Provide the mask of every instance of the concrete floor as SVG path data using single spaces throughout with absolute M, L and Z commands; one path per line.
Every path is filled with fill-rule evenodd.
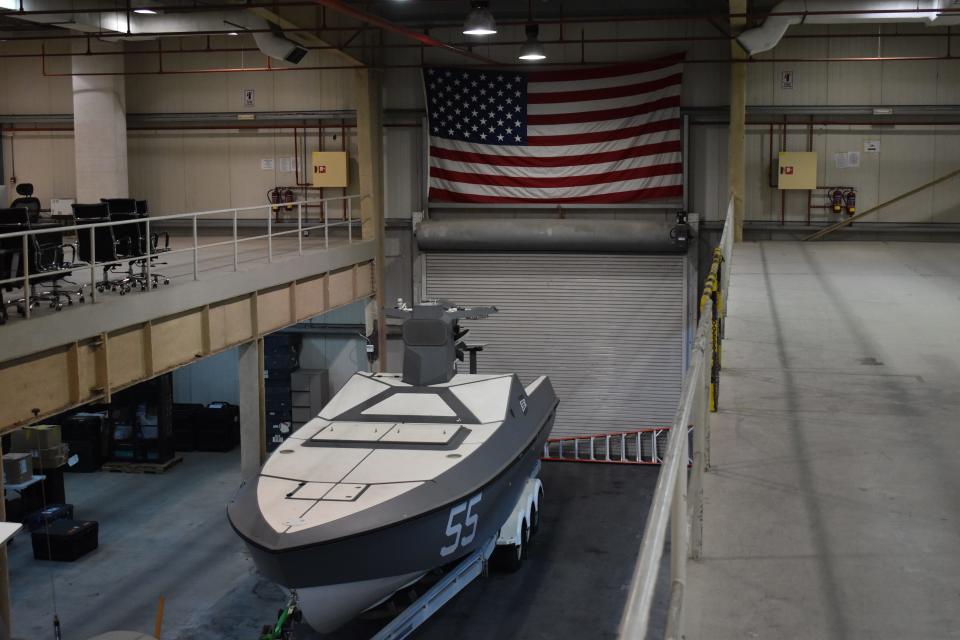
M 68 474 L 66 491 L 78 517 L 100 521 L 100 549 L 72 564 L 33 560 L 28 536 L 20 536 L 10 550 L 15 639 L 24 640 L 52 637 L 51 577 L 55 586 L 64 638 L 79 640 L 113 629 L 152 632 L 157 597 L 167 598 L 163 640 L 254 640 L 263 624 L 272 621 L 287 597 L 282 589 L 258 576 L 245 550 L 225 518 L 225 506 L 236 490 L 240 459 L 237 451 L 230 454 L 186 453 L 184 462 L 162 476 L 100 473 Z M 542 474 L 546 492 L 541 529 L 526 564 L 517 574 L 494 574 L 471 585 L 416 634 L 420 639 L 464 639 L 614 638 L 657 474 L 657 469 L 546 462 Z M 368 638 L 384 623 L 383 618 L 357 621 L 335 635 L 336 640 Z M 302 626 L 297 633 L 298 640 L 316 640 L 321 637 Z M 655 616 L 657 628 L 661 630 L 665 603 L 662 596 Z
M 926 639 L 960 637 L 960 403 L 960 244 L 816 243 L 770 242 L 740 245 L 735 253 L 718 413 L 712 425 L 712 470 L 705 482 L 704 560 L 690 565 L 685 609 L 687 638 L 716 640 L 749 638 Z
M 305 253 L 322 251 L 328 246 L 338 246 L 348 242 L 347 231 L 344 226 L 330 228 L 326 240 L 322 229 L 312 231 L 298 243 L 296 232 L 273 237 L 271 244 L 264 238 L 256 238 L 257 234 L 265 234 L 266 230 L 241 230 L 241 241 L 237 246 L 237 261 L 240 272 L 258 268 L 267 264 L 269 254 L 275 262 L 298 257 L 301 244 Z M 199 279 L 234 270 L 234 249 L 230 232 L 224 232 L 220 227 L 205 229 L 200 227 L 198 243 L 201 247 L 197 253 L 197 274 Z M 171 252 L 165 253 L 153 269 L 153 273 L 163 274 L 170 280 L 170 284 L 160 286 L 174 286 L 179 282 L 191 281 L 194 277 L 193 237 L 187 232 L 179 230 L 172 232 L 170 239 Z M 78 287 L 72 284 L 89 284 L 91 280 L 90 268 L 78 268 L 68 278 L 69 282 L 61 282 L 61 289 L 74 292 Z M 32 317 L 68 312 L 71 308 L 65 305 L 61 311 L 52 310 L 48 304 L 41 304 L 31 310 Z M 3 300 L 14 300 L 22 297 L 22 288 L 16 288 L 11 291 L 0 290 Z M 97 293 L 97 302 L 119 299 L 119 292 Z M 26 321 L 12 307 L 8 307 L 9 323 Z M 135 289 L 126 295 L 133 299 L 147 293 Z M 90 288 L 84 290 L 86 304 L 91 303 Z M 359 228 L 354 230 L 353 240 L 360 240 Z M 97 268 L 97 280 L 102 279 L 102 268 Z M 121 273 L 111 275 L 112 280 L 121 279 Z M 73 296 L 74 305 L 78 304 L 78 298 Z M 68 237 L 65 242 L 75 242 Z

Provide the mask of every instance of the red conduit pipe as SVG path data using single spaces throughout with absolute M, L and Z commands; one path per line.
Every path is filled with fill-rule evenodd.
M 326 65 L 295 67 L 277 67 L 215 68 L 188 70 L 168 70 L 108 72 L 79 73 L 65 72 L 56 73 L 47 71 L 45 62 L 46 56 L 41 54 L 42 64 L 42 76 L 47 77 L 101 76 L 191 75 L 221 73 L 274 72 L 323 71 L 365 68 L 365 65 Z M 920 56 L 916 57 L 883 57 L 855 58 L 763 59 L 733 60 L 725 58 L 709 59 L 687 59 L 684 64 L 777 64 L 785 62 L 799 63 L 808 62 L 875 62 L 894 61 L 907 62 L 960 60 L 960 56 Z M 623 64 L 624 60 L 597 60 L 584 63 L 556 62 L 539 63 L 539 67 L 579 67 L 585 64 L 595 66 Z M 422 69 L 422 64 L 388 64 L 376 66 L 380 69 Z M 497 68 L 528 68 L 528 63 L 495 63 Z M 464 64 L 460 67 L 484 67 L 491 66 L 485 64 Z
M 667 36 L 569 39 L 564 37 L 550 40 L 540 40 L 545 44 L 624 44 L 715 41 L 732 41 L 732 36 Z M 207 47 L 195 49 L 180 49 L 163 51 L 170 54 L 205 53 L 255 53 L 261 51 L 255 47 Z M 860 38 L 868 37 L 863 34 L 845 33 L 832 33 L 828 34 L 801 34 L 787 35 L 782 39 L 817 39 L 826 40 Z M 947 35 L 931 31 L 918 33 L 891 33 L 871 36 L 872 39 L 921 38 L 925 37 L 944 38 L 949 39 Z M 97 56 L 108 56 L 153 55 L 157 50 L 127 50 L 123 51 L 85 51 L 82 55 Z M 395 49 L 424 48 L 423 43 L 385 43 L 373 46 L 374 49 Z M 356 47 L 328 45 L 300 45 L 310 51 L 340 51 Z M 489 47 L 514 46 L 522 45 L 526 41 L 496 41 L 482 43 Z M 0 58 L 29 58 L 40 57 L 41 53 L 13 53 L 0 54 Z M 7 41 L 26 40 L 24 41 L 60 39 L 64 36 L 39 37 L 28 37 L 6 38 Z M 56 53 L 47 52 L 46 57 L 72 57 L 78 54 L 72 52 Z M 465 41 L 449 43 L 454 47 L 469 46 L 476 43 Z M 169 34 L 157 34 L 158 36 L 189 37 L 183 31 Z M 288 32 L 315 32 L 309 29 L 280 30 Z M 251 30 L 244 33 L 266 32 L 270 30 Z M 204 34 L 205 36 L 220 35 L 228 32 Z M 65 36 L 69 38 L 88 38 L 84 36 Z M 951 55 L 949 41 L 947 55 Z
M 485 64 L 497 65 L 494 60 L 455 46 L 445 43 L 401 25 L 386 20 L 348 5 L 338 0 L 314 0 L 320 5 L 363 22 L 417 41 L 425 45 L 437 48 L 464 56 L 478 61 Z

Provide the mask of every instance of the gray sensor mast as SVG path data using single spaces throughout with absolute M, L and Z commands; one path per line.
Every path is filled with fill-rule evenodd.
M 457 372 L 455 361 L 464 359 L 466 346 L 461 340 L 470 330 L 459 328 L 460 319 L 483 319 L 498 311 L 495 307 L 476 307 L 470 308 L 451 306 L 443 304 L 428 304 L 416 305 L 411 308 L 401 303 L 398 308 L 386 310 L 386 316 L 405 319 L 402 328 L 404 344 L 403 371 L 402 381 L 413 386 L 425 386 L 449 382 Z

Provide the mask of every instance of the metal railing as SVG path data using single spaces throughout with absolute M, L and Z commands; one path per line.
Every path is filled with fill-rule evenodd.
M 699 559 L 702 546 L 703 505 L 702 498 L 703 475 L 709 468 L 709 428 L 711 398 L 715 397 L 711 382 L 714 356 L 723 332 L 719 327 L 725 314 L 725 305 L 716 290 L 726 291 L 733 248 L 731 202 L 729 206 L 722 236 L 710 270 L 715 276 L 714 287 L 708 282 L 701 300 L 701 310 L 690 363 L 685 375 L 678 408 L 673 421 L 632 578 L 630 592 L 620 624 L 619 635 L 620 639 L 641 640 L 646 639 L 669 523 L 671 536 L 670 553 L 671 586 L 665 637 L 672 640 L 682 638 L 682 612 L 688 558 Z M 693 428 L 693 453 L 688 478 L 687 454 L 687 428 Z
M 200 255 L 203 250 L 233 245 L 233 271 L 240 271 L 240 247 L 243 243 L 266 240 L 266 263 L 274 262 L 274 238 L 297 234 L 297 255 L 304 255 L 304 237 L 320 229 L 323 233 L 322 249 L 329 249 L 331 229 L 346 227 L 346 242 L 352 245 L 354 238 L 353 201 L 362 199 L 360 194 L 321 199 L 194 212 L 112 221 L 38 228 L 0 234 L 0 240 L 19 239 L 19 251 L 22 273 L 10 278 L 0 280 L 0 295 L 4 287 L 13 285 L 23 288 L 23 298 L 29 299 L 32 284 L 39 280 L 47 281 L 56 276 L 65 277 L 79 271 L 90 269 L 90 280 L 81 287 L 89 286 L 91 302 L 97 302 L 98 284 L 102 286 L 106 281 L 97 279 L 97 268 L 105 268 L 135 262 L 142 266 L 142 277 L 147 283 L 147 289 L 151 288 L 155 260 L 183 253 L 192 253 L 192 280 L 200 279 Z M 78 262 L 78 248 L 74 245 L 70 263 L 59 262 L 38 273 L 31 273 L 29 257 L 34 250 L 31 245 L 35 239 L 42 246 L 41 237 L 54 235 L 75 235 L 79 244 L 82 234 L 88 234 L 90 261 Z M 140 255 L 119 256 L 115 259 L 97 260 L 96 238 L 97 230 L 106 227 L 119 227 L 132 224 L 141 225 L 144 230 L 145 251 Z M 152 235 L 172 221 L 191 220 L 192 243 L 182 247 L 160 249 L 151 241 Z M 231 238 L 202 244 L 199 233 L 204 227 L 198 224 L 201 219 L 212 220 L 232 220 Z M 239 232 L 239 219 L 246 224 L 250 221 L 265 221 L 266 233 L 244 235 Z M 280 207 L 296 213 L 296 227 L 288 228 L 294 221 L 279 223 L 272 217 Z M 343 219 L 332 222 L 328 214 L 331 204 L 342 202 Z M 305 212 L 310 208 L 321 208 L 322 222 L 305 219 Z M 23 315 L 29 319 L 32 305 L 28 301 L 24 306 Z M 117 274 L 130 273 L 119 270 Z M 255 212 L 263 212 L 262 217 Z

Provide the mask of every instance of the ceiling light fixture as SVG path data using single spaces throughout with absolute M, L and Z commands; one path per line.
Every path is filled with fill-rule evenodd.
M 227 35 L 233 37 L 240 35 L 237 33 L 239 32 L 228 32 Z
M 538 39 L 539 27 L 536 23 L 531 23 L 526 25 L 526 30 L 527 42 L 521 48 L 519 56 L 519 60 L 532 61 L 544 60 L 546 56 L 543 45 Z
M 471 6 L 472 8 L 465 21 L 462 33 L 466 35 L 481 36 L 493 35 L 497 33 L 495 20 L 488 8 L 488 0 L 471 0 Z
M 133 12 L 139 14 L 149 14 L 151 15 L 159 13 L 155 10 L 147 8 L 137 8 L 139 9 L 134 9 Z

